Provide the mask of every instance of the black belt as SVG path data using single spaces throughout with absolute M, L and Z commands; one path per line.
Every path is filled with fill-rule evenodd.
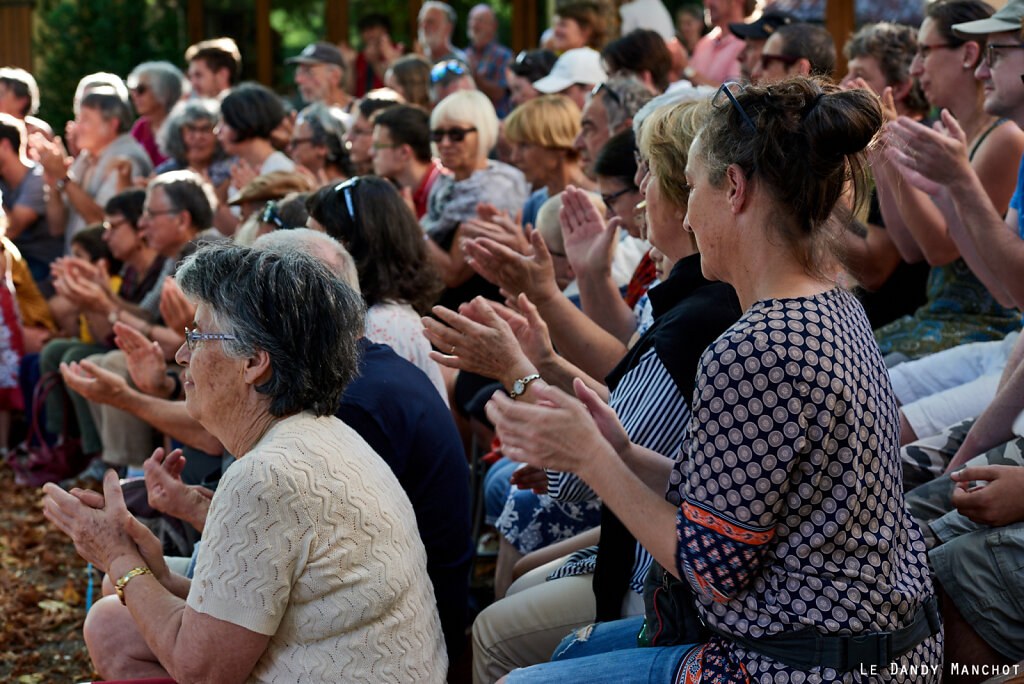
M 810 626 L 794 631 L 753 638 L 732 634 L 706 623 L 709 629 L 725 639 L 801 671 L 806 671 L 819 667 L 829 668 L 841 672 L 848 672 L 862 667 L 885 666 L 913 649 L 926 639 L 939 632 L 941 625 L 936 597 L 932 595 L 919 610 L 910 624 L 893 632 L 876 632 L 858 635 L 822 635 Z

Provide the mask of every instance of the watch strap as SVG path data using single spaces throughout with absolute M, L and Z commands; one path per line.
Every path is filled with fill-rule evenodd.
M 530 383 L 540 378 L 540 374 L 534 373 L 513 381 L 510 397 L 514 400 L 523 394 Z

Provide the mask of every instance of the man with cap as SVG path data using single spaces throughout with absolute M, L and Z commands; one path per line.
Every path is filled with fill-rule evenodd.
M 572 99 L 582 110 L 586 104 L 586 96 L 597 84 L 602 83 L 607 79 L 607 75 L 601 63 L 600 53 L 588 47 L 566 50 L 558 59 L 548 75 L 534 82 L 533 87 L 542 94 L 553 94 L 560 93 Z
M 943 590 L 943 620 L 946 632 L 944 661 L 950 675 L 964 675 L 972 665 L 994 667 L 1024 660 L 1024 612 L 1016 598 L 1024 593 L 1024 578 L 1009 558 L 1018 558 L 1024 545 L 1024 507 L 1019 493 L 1024 485 L 1024 439 L 1012 429 L 1014 420 L 1024 409 L 1024 336 L 1018 336 L 1006 363 L 995 399 L 978 418 L 949 428 L 934 439 L 948 442 L 928 452 L 950 459 L 944 475 L 909 492 L 907 505 L 922 527 L 929 546 L 929 562 Z M 945 109 L 941 114 L 945 134 L 903 116 L 888 126 L 886 157 L 899 168 L 903 178 L 933 197 L 946 218 L 952 235 L 970 268 L 1003 305 L 1024 306 L 1024 171 L 1018 172 L 1018 186 L 1004 219 L 996 210 L 969 163 L 967 142 L 960 124 Z M 986 44 L 974 76 L 985 84 L 985 113 L 1008 118 L 1024 126 L 1024 42 L 1021 34 L 1024 0 L 1012 0 L 989 18 L 952 26 L 958 36 Z M 949 362 L 951 355 L 965 350 L 956 348 L 901 365 L 914 366 L 925 372 Z M 971 362 L 984 365 L 984 355 L 998 352 L 999 345 L 970 344 Z M 925 439 L 921 445 L 909 445 L 904 454 L 930 446 Z M 956 388 L 946 392 L 954 402 Z
M 766 42 L 775 32 L 779 28 L 796 21 L 790 13 L 769 10 L 765 12 L 757 19 L 748 23 L 739 22 L 729 23 L 728 28 L 732 34 L 744 40 L 744 46 L 739 55 L 739 67 L 742 80 L 748 83 L 753 81 L 751 77 L 754 65 L 758 63 Z
M 342 87 L 346 66 L 341 50 L 335 45 L 324 42 L 316 42 L 306 46 L 298 56 L 287 59 L 285 63 L 296 64 L 294 80 L 304 101 L 308 103 L 321 102 L 327 105 L 338 107 L 350 114 L 354 100 Z

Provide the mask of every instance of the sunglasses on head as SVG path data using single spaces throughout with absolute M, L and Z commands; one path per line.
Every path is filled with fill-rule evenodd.
M 284 221 L 280 217 L 277 212 L 277 203 L 273 200 L 269 200 L 266 204 L 262 213 L 261 218 L 262 222 L 274 225 L 281 229 L 286 228 Z
M 456 60 L 451 60 L 437 64 L 432 68 L 430 73 L 431 79 L 431 83 L 435 84 L 449 75 L 463 75 L 467 73 L 465 66 L 460 62 Z
M 342 192 L 349 215 L 354 224 L 356 220 L 353 196 L 353 190 L 360 180 L 359 176 L 355 176 L 339 184 L 334 187 L 334 192 Z
M 457 143 L 461 142 L 465 139 L 466 135 L 477 130 L 475 127 L 463 128 L 453 127 L 446 129 L 440 128 L 432 130 L 430 136 L 432 142 L 439 143 L 447 136 L 453 142 Z

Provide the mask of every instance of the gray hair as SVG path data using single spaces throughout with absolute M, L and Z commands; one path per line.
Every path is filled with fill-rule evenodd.
M 282 255 L 301 253 L 317 259 L 337 277 L 356 292 L 360 293 L 356 264 L 348 250 L 337 240 L 324 233 L 307 228 L 297 228 L 289 230 L 276 230 L 261 236 L 251 245 L 255 249 L 266 250 Z
M 346 119 L 348 115 L 338 107 L 330 106 L 318 101 L 306 107 L 299 114 L 296 121 L 296 126 L 303 121 L 309 124 L 313 145 L 324 145 L 327 149 L 326 161 L 335 164 L 344 164 L 347 157 L 344 139 L 347 130 Z
M 639 110 L 654 97 L 643 83 L 634 77 L 617 75 L 609 77 L 598 91 L 606 110 L 609 132 L 614 134 L 623 123 L 634 117 Z M 588 95 L 589 100 L 593 95 Z
M 104 72 L 97 72 L 83 77 L 77 85 L 73 100 L 73 110 L 76 116 L 79 112 L 81 101 L 91 92 L 98 89 L 108 93 L 107 89 L 112 89 L 113 93 L 122 100 L 126 109 L 129 107 L 129 93 L 123 80 L 115 74 Z
M 154 96 L 163 106 L 165 111 L 169 111 L 181 97 L 185 78 L 181 71 L 172 63 L 165 61 L 150 61 L 139 64 L 132 70 L 127 79 L 127 85 L 129 89 L 134 89 L 144 77 L 147 82 L 147 86 L 153 92 Z
M 181 170 L 163 173 L 153 178 L 147 186 L 147 195 L 158 188 L 162 188 L 172 208 L 178 211 L 186 211 L 190 214 L 192 226 L 199 232 L 212 226 L 213 216 L 218 204 L 216 195 L 210 183 L 197 173 L 190 170 Z
M 444 13 L 450 24 L 455 25 L 457 21 L 457 14 L 450 4 L 436 0 L 426 0 L 422 5 L 417 19 L 422 20 L 426 13 L 432 9 L 438 9 Z
M 334 275 L 317 259 L 296 250 L 286 254 L 223 243 L 205 245 L 181 263 L 175 277 L 182 290 L 187 296 L 208 306 L 219 331 L 233 335 L 235 339 L 222 341 L 224 353 L 233 358 L 250 358 L 260 349 L 269 355 L 272 372 L 269 380 L 255 387 L 256 391 L 269 397 L 269 414 L 281 417 L 308 410 L 319 416 L 334 415 L 344 388 L 358 374 L 359 352 L 357 341 L 363 334 L 364 305 L 359 295 Z
M 439 102 L 431 113 L 430 122 L 431 129 L 436 128 L 444 119 L 470 122 L 477 129 L 478 143 L 478 157 L 483 158 L 487 157 L 492 148 L 497 144 L 499 127 L 499 122 L 493 105 L 488 97 L 478 90 L 462 90 L 449 95 Z
M 636 112 L 633 117 L 633 128 L 634 134 L 638 141 L 643 122 L 653 111 L 667 105 L 704 100 L 709 100 L 717 90 L 709 86 L 699 86 L 695 87 L 681 86 L 669 90 L 665 93 L 654 97 Z
M 170 112 L 166 120 L 157 133 L 157 141 L 159 149 L 164 155 L 183 163 L 186 158 L 186 147 L 184 141 L 183 128 L 187 125 L 193 125 L 199 122 L 205 122 L 215 127 L 219 120 L 219 103 L 216 99 L 204 98 L 194 98 L 176 104 Z M 225 156 L 219 140 L 217 139 L 214 160 L 219 160 Z
M 127 133 L 131 128 L 134 118 L 128 102 L 120 97 L 114 88 L 107 86 L 99 86 L 88 91 L 80 101 L 78 112 L 83 108 L 96 110 L 105 122 L 116 118 L 118 122 L 117 134 Z

